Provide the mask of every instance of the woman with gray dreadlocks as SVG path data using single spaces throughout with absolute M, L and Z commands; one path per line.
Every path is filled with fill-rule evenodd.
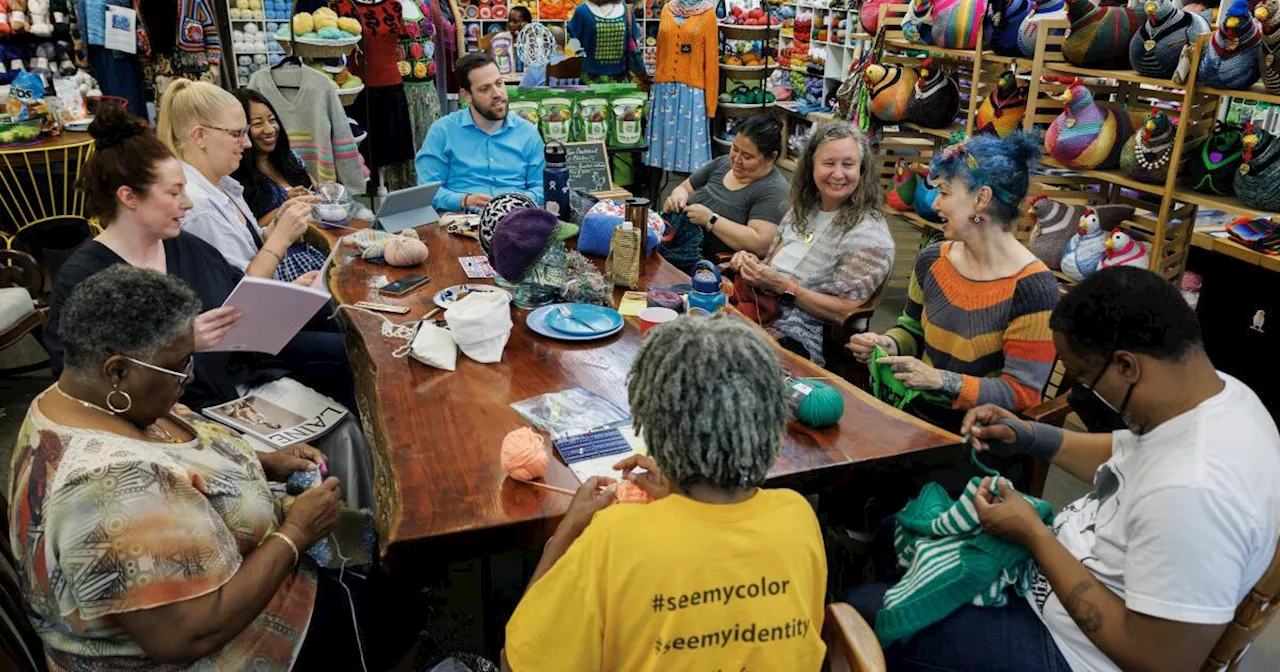
M 819 669 L 825 652 L 821 637 L 826 571 L 823 543 L 817 519 L 806 501 L 792 490 L 760 488 L 777 457 L 787 421 L 782 373 L 775 352 L 751 326 L 724 315 L 707 318 L 684 317 L 649 331 L 629 374 L 628 392 L 635 428 L 643 438 L 650 455 L 630 457 L 614 467 L 657 501 L 647 504 L 611 504 L 617 483 L 593 477 L 581 486 L 544 552 L 527 592 L 507 625 L 503 669 L 522 672 L 534 670 Z

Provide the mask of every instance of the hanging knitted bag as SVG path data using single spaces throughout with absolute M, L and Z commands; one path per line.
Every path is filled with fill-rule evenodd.
M 1155 184 L 1163 183 L 1167 177 L 1174 143 L 1175 127 L 1163 110 L 1153 109 L 1139 131 L 1127 139 L 1120 153 L 1120 167 L 1122 171 L 1138 181 Z
M 927 220 L 936 223 L 941 223 L 942 219 L 933 206 L 938 194 L 938 187 L 928 174 L 920 175 L 916 183 L 916 189 L 913 203 L 913 207 L 918 215 Z
M 1244 156 L 1234 178 L 1234 185 L 1237 196 L 1249 207 L 1269 212 L 1280 211 L 1280 139 L 1260 128 L 1256 128 L 1252 122 L 1248 122 L 1242 142 L 1244 149 Z
M 1226 89 L 1241 90 L 1249 88 L 1260 77 L 1260 63 L 1257 53 L 1260 49 L 1261 39 L 1261 26 L 1250 14 L 1248 0 L 1234 0 L 1225 11 L 1225 18 L 1217 28 L 1207 47 L 1203 49 L 1198 71 L 1199 84 L 1210 87 Z
M 989 0 L 989 4 L 986 19 L 989 29 L 989 39 L 984 40 L 984 47 L 989 46 L 998 54 L 1012 56 L 1020 56 L 1019 41 L 1021 28 L 1025 20 L 1034 13 L 1036 3 L 1032 0 Z
M 1134 35 L 1129 46 L 1130 61 L 1135 71 L 1145 76 L 1164 79 L 1171 78 L 1176 69 L 1184 46 L 1194 42 L 1198 35 L 1210 32 L 1213 28 L 1202 16 L 1177 8 L 1171 0 L 1147 0 L 1144 6 L 1147 17 Z
M 1243 160 L 1243 130 L 1241 126 L 1221 122 L 1217 122 L 1207 140 L 1186 159 L 1182 172 L 1185 186 L 1195 191 L 1218 196 L 1234 196 L 1234 178 Z
M 1261 79 L 1267 91 L 1273 95 L 1280 95 L 1280 30 L 1262 37 L 1259 47 L 1258 56 Z
M 931 35 L 935 45 L 948 49 L 971 50 L 975 49 L 984 24 L 983 18 L 987 11 L 988 0 L 935 0 Z

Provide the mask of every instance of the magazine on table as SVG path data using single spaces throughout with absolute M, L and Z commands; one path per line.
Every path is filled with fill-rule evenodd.
M 341 404 L 289 378 L 283 378 L 252 389 L 244 396 L 226 403 L 205 408 L 202 413 L 211 419 L 241 432 L 253 443 L 259 443 L 273 451 L 303 442 L 310 443 L 322 436 L 347 417 L 349 411 Z

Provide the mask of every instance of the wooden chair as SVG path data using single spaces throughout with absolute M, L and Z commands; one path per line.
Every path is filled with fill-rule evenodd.
M 845 603 L 834 603 L 827 605 L 823 627 L 823 640 L 827 647 L 826 656 L 822 668 L 823 672 L 885 672 L 886 664 L 880 645 L 872 628 L 853 607 Z
M 47 665 L 42 642 L 28 621 L 26 603 L 20 588 L 17 564 L 9 546 L 9 521 L 8 506 L 4 496 L 0 493 L 0 669 L 18 672 L 47 672 Z
M 547 65 L 547 75 L 548 81 L 554 80 L 578 80 L 581 78 L 584 58 L 580 56 L 576 56 L 565 59 L 558 63 Z
M 1269 567 L 1237 608 L 1235 618 L 1227 626 L 1202 667 L 1202 672 L 1235 671 L 1254 640 L 1276 614 L 1276 606 L 1280 604 L 1280 544 Z
M 17 250 L 0 249 L 0 351 L 10 347 L 43 325 L 47 309 L 37 302 L 45 287 L 45 272 L 31 255 Z M 47 364 L 42 363 L 2 370 L 0 375 L 11 375 L 30 372 L 43 368 Z

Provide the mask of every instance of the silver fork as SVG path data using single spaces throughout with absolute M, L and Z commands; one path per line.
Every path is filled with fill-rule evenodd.
M 563 304 L 558 307 L 558 312 L 564 317 L 574 321 L 584 326 L 593 331 L 597 331 L 599 330 L 590 323 L 585 321 L 578 317 L 570 310 L 568 306 Z

